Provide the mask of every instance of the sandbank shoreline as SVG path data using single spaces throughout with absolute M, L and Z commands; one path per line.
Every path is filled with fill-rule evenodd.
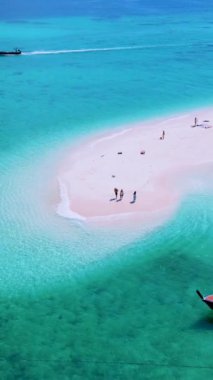
M 57 213 L 61 216 L 72 219 L 76 219 L 88 222 L 100 219 L 112 220 L 133 219 L 145 221 L 147 216 L 161 214 L 171 214 L 178 206 L 182 198 L 190 189 L 189 183 L 185 186 L 184 181 L 196 167 L 200 167 L 213 163 L 212 143 L 213 139 L 213 108 L 202 108 L 165 118 L 155 119 L 139 123 L 130 124 L 118 129 L 90 138 L 72 149 L 60 164 L 58 172 L 58 178 L 60 201 L 57 207 Z M 114 199 L 114 188 L 123 189 L 124 195 L 122 201 Z M 133 201 L 133 191 L 137 192 L 135 203 Z M 166 138 L 161 139 L 163 130 Z M 196 116 L 197 126 L 193 127 Z

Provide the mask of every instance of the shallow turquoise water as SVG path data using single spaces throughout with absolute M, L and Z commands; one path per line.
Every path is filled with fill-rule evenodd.
M 29 18 L 3 21 L 0 26 L 2 48 L 14 47 L 18 43 L 23 50 L 29 52 L 66 49 L 99 48 L 140 45 L 141 49 L 105 51 L 51 55 L 32 55 L 0 59 L 1 98 L 0 109 L 1 118 L 0 129 L 0 256 L 0 337 L 0 373 L 2 379 L 133 379 L 195 379 L 212 378 L 211 351 L 212 316 L 194 293 L 197 287 L 205 293 L 211 292 L 212 278 L 212 200 L 205 187 L 199 194 L 191 194 L 182 204 L 176 215 L 164 225 L 145 235 L 143 225 L 140 233 L 91 229 L 55 215 L 56 171 L 64 148 L 75 143 L 78 138 L 131 121 L 169 114 L 212 103 L 212 10 L 195 9 L 191 12 L 179 9 L 177 13 L 163 7 L 161 11 L 135 15 L 126 12 L 118 17 L 96 14 L 89 16 L 80 11 L 76 17 Z M 211 176 L 203 174 L 212 183 Z
M 41 378 L 86 378 L 127 379 L 135 375 L 138 379 L 161 378 L 169 379 L 174 378 L 198 379 L 211 377 L 211 334 L 213 321 L 211 312 L 201 304 L 195 293 L 197 287 L 204 290 L 211 288 L 212 278 L 211 252 L 212 242 L 212 228 L 210 223 L 212 216 L 212 202 L 207 199 L 200 204 L 199 215 L 197 209 L 192 210 L 191 200 L 183 209 L 176 219 L 166 226 L 157 231 L 144 242 L 139 241 L 120 250 L 101 264 L 94 264 L 73 286 L 66 280 L 31 297 L 24 295 L 15 298 L 1 297 L 1 334 L 2 338 L 1 353 L 1 368 L 6 378 L 36 379 Z

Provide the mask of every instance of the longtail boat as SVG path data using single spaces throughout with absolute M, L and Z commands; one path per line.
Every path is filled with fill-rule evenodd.
M 208 305 L 210 309 L 213 309 L 213 295 L 208 295 L 204 297 L 200 292 L 199 290 L 196 290 L 196 292 L 203 302 L 204 302 Z

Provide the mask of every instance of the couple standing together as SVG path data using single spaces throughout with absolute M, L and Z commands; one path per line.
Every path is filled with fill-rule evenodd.
M 116 188 L 114 188 L 114 191 L 116 199 L 117 201 L 118 195 L 118 189 Z M 121 201 L 124 195 L 124 192 L 122 188 L 120 191 L 120 199 Z

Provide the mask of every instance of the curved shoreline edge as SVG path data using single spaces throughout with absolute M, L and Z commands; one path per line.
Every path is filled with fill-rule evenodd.
M 59 178 L 58 177 L 58 182 L 60 197 L 61 200 L 57 206 L 57 214 L 63 217 L 76 220 L 82 221 L 86 221 L 86 218 L 77 213 L 73 211 L 72 210 L 70 206 L 70 202 L 67 189 L 65 183 Z
M 85 222 L 111 217 L 119 218 L 132 216 L 144 220 L 144 216 L 149 214 L 162 213 L 166 210 L 176 208 L 181 198 L 190 188 L 190 184 L 184 185 L 183 183 L 190 175 L 191 169 L 204 164 L 213 163 L 212 143 L 213 139 L 213 108 L 205 108 L 175 115 L 165 119 L 156 119 L 146 122 L 128 125 L 116 132 L 114 130 L 101 136 L 95 136 L 72 150 L 64 159 L 58 174 L 60 201 L 57 207 L 57 212 L 60 216 Z M 124 189 L 125 197 L 120 203 L 113 200 L 113 188 Z M 137 198 L 135 203 L 131 202 L 133 191 L 137 191 Z M 165 133 L 165 139 L 161 139 L 163 129 Z M 192 129 L 196 117 L 197 125 Z M 146 151 L 142 155 L 141 151 Z

